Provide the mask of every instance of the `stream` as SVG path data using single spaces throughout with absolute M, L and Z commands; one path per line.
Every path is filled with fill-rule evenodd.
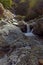
M 25 36 L 36 36 L 32 33 L 33 29 L 31 31 L 30 28 L 29 24 L 25 23 L 25 22 L 23 23 L 27 25 L 27 32 L 23 34 L 25 34 Z M 19 25 L 17 21 L 12 23 L 14 24 L 12 25 L 17 25 L 15 26 Z M 12 20 L 15 21 L 15 19 Z
M 30 30 L 30 28 L 28 24 L 27 25 L 27 33 L 24 33 L 26 37 L 27 36 L 36 36 L 32 33 L 33 29 Z

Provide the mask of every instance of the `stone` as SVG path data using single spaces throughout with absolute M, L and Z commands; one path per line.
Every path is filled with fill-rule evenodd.
M 12 51 L 12 47 L 14 50 L 14 48 L 23 46 L 22 42 L 25 43 L 21 40 L 23 39 L 23 34 L 19 28 L 20 27 L 17 27 L 14 25 L 10 23 L 10 24 L 5 20 L 6 21 L 2 20 L 4 21 L 0 21 L 0 51 L 3 51 L 0 53 L 8 53 L 11 49 Z M 19 39 L 20 39 L 20 40 L 19 41 Z
M 3 15 L 5 16 L 3 17 L 9 20 L 12 20 L 15 16 L 12 12 L 6 9 L 5 9 Z
M 27 31 L 27 25 L 24 21 L 20 21 L 19 20 L 18 25 L 22 32 L 26 33 Z
M 33 27 L 33 33 L 40 36 L 43 36 L 43 17 L 41 18 L 37 20 L 36 19 L 36 23 Z
M 3 17 L 4 9 L 3 5 L 0 3 L 0 17 Z

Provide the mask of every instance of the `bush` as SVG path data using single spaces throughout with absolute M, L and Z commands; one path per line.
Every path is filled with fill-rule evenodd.
M 10 8 L 12 4 L 12 0 L 0 0 L 0 4 L 1 2 L 5 8 Z

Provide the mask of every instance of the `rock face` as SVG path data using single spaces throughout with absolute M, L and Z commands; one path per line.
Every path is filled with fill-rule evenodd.
M 13 19 L 15 17 L 14 14 L 12 14 L 9 10 L 5 9 L 4 8 L 2 4 L 0 2 L 0 18 L 3 18 L 1 17 L 6 18 L 9 20 Z
M 18 39 L 19 36 L 22 38 L 22 33 L 19 28 L 11 24 L 4 22 L 1 21 L 0 25 L 2 24 L 2 26 L 0 26 L 0 39 L 5 39 L 3 41 L 5 40 L 6 42 L 5 44 L 7 43 L 7 44 L 15 43 L 13 41 L 16 41 L 16 39 Z M 4 43 L 2 43 L 2 47 Z M 2 40 L 0 40 L 1 42 Z M 1 43 L 0 44 L 1 45 Z M 3 24 L 2 23 L 3 23 Z
M 27 31 L 27 24 L 23 21 L 19 21 L 18 25 L 22 32 L 26 33 Z
M 39 35 L 39 36 L 43 36 L 43 18 L 39 18 L 41 19 L 36 20 L 36 23 L 33 27 L 33 33 Z
M 8 10 L 5 9 L 3 15 L 5 16 L 3 17 L 9 20 L 12 20 L 15 16 L 13 13 Z
M 7 23 L 4 19 L 4 21 L 0 21 L 0 51 L 2 51 L 7 52 L 11 49 L 9 48 L 14 46 L 15 47 L 19 46 L 18 47 L 22 46 L 24 44 L 20 44 L 22 43 L 18 41 L 16 45 L 16 41 L 20 39 L 21 37 L 21 41 L 23 39 L 23 35 L 19 28 L 15 26 L 12 24 Z M 18 45 L 18 44 L 19 44 L 20 45 Z
M 4 8 L 2 4 L 0 2 L 0 17 L 2 17 L 4 12 Z

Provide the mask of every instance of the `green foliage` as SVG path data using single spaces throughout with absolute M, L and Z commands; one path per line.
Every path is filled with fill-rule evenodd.
M 1 2 L 3 4 L 5 8 L 10 8 L 12 4 L 12 0 L 0 0 L 0 4 Z
M 38 0 L 30 0 L 29 7 L 31 8 L 35 6 Z

